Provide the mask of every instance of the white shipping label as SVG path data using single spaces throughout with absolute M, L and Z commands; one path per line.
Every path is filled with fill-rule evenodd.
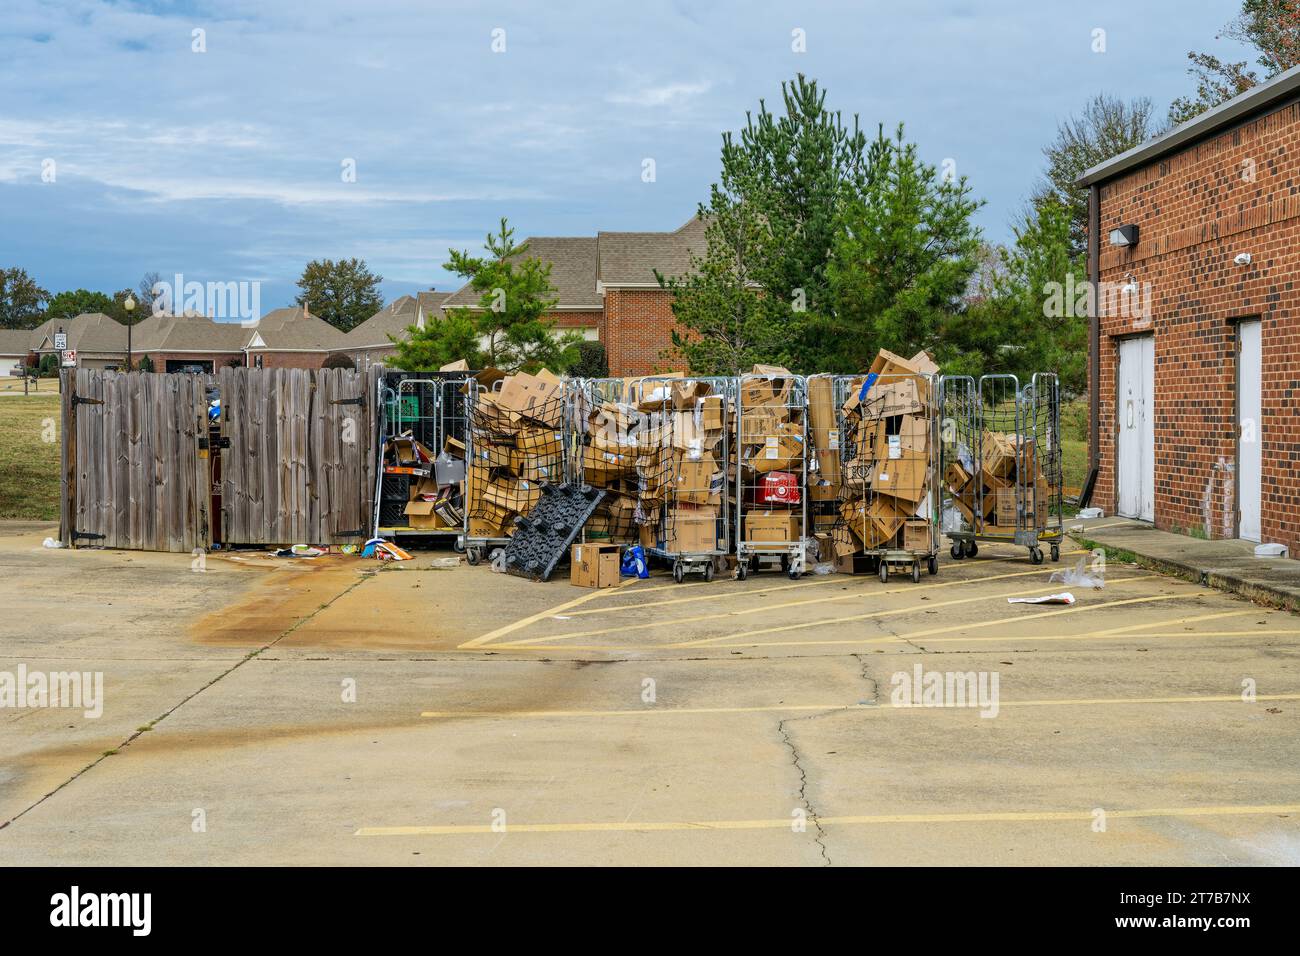
M 765 457 L 769 460 L 775 460 L 779 458 L 779 439 L 773 435 L 766 438 L 766 452 Z
M 901 437 L 897 435 L 888 436 L 888 457 L 891 459 L 897 459 L 901 457 Z
M 839 430 L 837 429 L 830 429 L 828 432 L 828 438 L 829 450 L 839 450 L 840 445 Z

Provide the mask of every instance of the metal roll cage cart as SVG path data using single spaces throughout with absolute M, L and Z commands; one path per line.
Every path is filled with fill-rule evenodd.
M 768 562 L 776 561 L 793 581 L 804 573 L 807 540 L 808 474 L 807 384 L 805 377 L 783 372 L 778 374 L 751 373 L 740 376 L 737 385 L 736 439 L 737 465 L 735 474 L 737 579 L 742 580 Z
M 945 528 L 954 559 L 977 555 L 979 541 L 1010 544 L 1026 548 L 1032 564 L 1044 563 L 1043 545 L 1047 544 L 1053 561 L 1059 561 L 1063 533 L 1063 479 L 1059 413 L 1059 385 L 1055 373 L 1034 373 L 1029 384 L 1022 387 L 1015 374 L 982 375 L 977 384 L 970 376 L 947 376 L 943 381 L 945 521 L 955 525 L 958 511 L 969 527 Z
M 647 548 L 648 555 L 671 563 L 674 581 L 681 584 L 687 574 L 701 574 L 705 581 L 712 581 L 719 559 L 731 553 L 731 514 L 727 477 L 731 454 L 728 408 L 735 398 L 736 379 L 719 376 L 689 377 L 653 377 L 642 379 L 639 406 L 648 419 L 643 424 L 638 469 L 643 495 L 656 513 L 648 522 L 654 529 L 654 544 Z
M 569 480 L 588 486 L 606 489 L 607 495 L 583 530 L 583 541 L 603 540 L 622 545 L 636 544 L 639 534 L 636 519 L 637 490 L 635 486 L 637 449 L 634 436 L 628 434 L 626 428 L 633 410 L 628 395 L 628 384 L 622 378 L 588 378 L 574 381 L 568 393 L 570 406 L 566 417 L 571 424 L 568 441 Z
M 434 509 L 441 522 L 435 526 L 412 527 L 405 508 L 411 500 L 411 483 L 434 477 L 434 462 L 405 465 L 385 462 L 385 452 L 390 441 L 407 434 L 436 456 L 442 452 L 449 438 L 464 443 L 467 423 L 463 390 L 468 373 L 411 372 L 386 369 L 377 379 L 378 405 L 380 412 L 376 491 L 372 525 L 374 537 L 396 538 L 404 536 L 439 537 L 455 536 L 457 550 L 464 530 L 464 494 L 453 490 L 441 495 Z M 462 481 L 447 482 L 448 489 Z
M 850 394 L 841 398 L 841 434 L 851 436 L 841 443 L 844 453 L 856 456 L 841 465 L 846 487 L 861 486 L 862 493 L 850 511 L 871 570 L 885 583 L 893 570 L 910 571 L 913 583 L 920 582 L 922 565 L 932 576 L 938 572 L 940 499 L 934 465 L 939 459 L 939 383 L 935 375 L 926 373 L 891 373 L 859 378 L 852 422 L 845 411 Z

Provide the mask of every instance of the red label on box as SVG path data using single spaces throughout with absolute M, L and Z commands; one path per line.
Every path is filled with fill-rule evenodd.
M 756 491 L 756 502 L 762 504 L 799 504 L 801 500 L 801 491 L 796 475 L 786 472 L 771 472 L 761 476 Z

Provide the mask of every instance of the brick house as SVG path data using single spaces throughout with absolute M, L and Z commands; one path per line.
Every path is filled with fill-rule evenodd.
M 535 237 L 527 239 L 527 255 L 552 264 L 551 280 L 558 301 L 553 311 L 559 329 L 577 331 L 589 340 L 599 340 L 605 345 L 611 376 L 645 374 L 679 367 L 671 355 L 671 334 L 675 324 L 671 309 L 671 294 L 658 286 L 656 270 L 667 278 L 680 276 L 689 269 L 691 254 L 702 254 L 705 246 L 704 223 L 694 216 L 673 232 L 598 232 L 595 237 Z M 479 308 L 479 295 L 468 284 L 445 298 L 441 308 Z
M 1089 190 L 1089 273 L 1098 291 L 1089 355 L 1090 461 L 1099 470 L 1092 501 L 1109 512 L 1151 521 L 1159 528 L 1207 536 L 1279 543 L 1300 554 L 1300 485 L 1294 473 L 1300 445 L 1300 414 L 1295 404 L 1300 381 L 1300 288 L 1293 279 L 1300 266 L 1300 68 L 1293 69 L 1158 137 L 1087 171 L 1078 182 Z

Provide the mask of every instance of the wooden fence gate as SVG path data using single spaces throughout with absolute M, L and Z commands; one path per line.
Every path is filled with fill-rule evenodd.
M 214 545 L 327 544 L 354 542 L 369 537 L 378 453 L 375 414 L 375 371 L 224 368 L 217 375 L 122 373 L 82 369 L 64 373 L 62 537 L 65 545 L 189 552 Z M 219 399 L 220 416 L 209 420 L 209 402 Z
M 62 536 L 65 544 L 166 551 L 188 551 L 208 545 L 209 487 L 207 463 L 198 456 L 199 438 L 207 436 L 205 375 L 130 374 L 78 369 L 63 376 L 63 457 Z

